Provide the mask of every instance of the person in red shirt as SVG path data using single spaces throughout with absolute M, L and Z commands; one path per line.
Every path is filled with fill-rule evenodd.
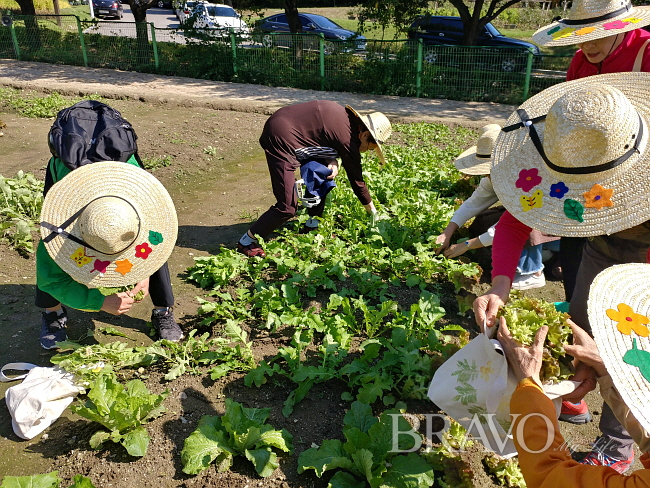
M 650 24 L 650 13 L 648 7 L 638 7 L 612 0 L 575 0 L 567 19 L 562 19 L 538 30 L 532 37 L 537 44 L 550 46 L 578 44 L 579 49 L 574 56 L 567 73 L 567 81 L 579 79 L 600 74 L 634 71 L 650 72 L 650 33 L 638 28 Z M 492 258 L 493 263 L 492 288 L 474 301 L 474 309 L 477 323 L 481 326 L 484 322 L 489 326 L 494 325 L 497 311 L 507 300 L 516 268 L 516 260 L 532 228 L 516 220 L 507 210 L 497 225 L 494 239 Z M 588 264 L 583 270 L 583 254 L 584 238 L 562 237 L 560 253 L 566 297 L 570 304 L 570 313 L 578 325 L 589 331 L 589 324 L 586 314 L 586 300 L 591 280 L 602 267 L 620 262 L 607 258 L 603 260 L 587 258 L 590 263 L 600 262 L 590 272 Z M 609 457 L 611 464 L 624 471 L 633 460 L 632 441 L 607 409 L 601 418 L 601 430 L 608 445 L 614 446 Z M 587 369 L 582 369 L 586 376 L 577 376 L 578 380 L 584 379 L 584 385 L 577 389 L 572 397 L 563 402 L 561 419 L 575 423 L 587 422 L 591 417 L 582 397 L 596 385 Z M 648 244 L 644 240 L 633 237 L 624 241 L 623 245 L 610 243 L 623 252 L 619 257 L 624 262 L 631 259 L 636 261 Z M 595 460 L 595 456 L 588 456 L 587 461 Z

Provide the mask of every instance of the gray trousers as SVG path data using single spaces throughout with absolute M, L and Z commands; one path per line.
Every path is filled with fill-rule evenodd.
M 587 241 L 584 248 L 577 276 L 575 289 L 571 300 L 569 313 L 573 321 L 592 335 L 587 312 L 587 305 L 590 286 L 594 279 L 600 272 L 613 265 L 631 263 L 645 263 L 649 244 L 635 240 L 621 238 L 614 236 L 599 236 Z M 616 418 L 606 402 L 603 407 L 599 428 L 603 435 L 596 446 L 604 453 L 618 459 L 628 459 L 632 453 L 634 442 L 620 422 Z

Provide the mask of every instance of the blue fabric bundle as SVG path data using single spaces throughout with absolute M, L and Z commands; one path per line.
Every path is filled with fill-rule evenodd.
M 329 191 L 337 185 L 333 180 L 328 180 L 327 177 L 331 175 L 332 171 L 324 165 L 316 161 L 309 161 L 300 167 L 301 178 L 303 179 L 308 194 L 305 196 L 318 196 L 322 199 L 324 199 Z

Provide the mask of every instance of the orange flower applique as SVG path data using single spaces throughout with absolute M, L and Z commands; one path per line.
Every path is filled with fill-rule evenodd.
M 618 311 L 611 309 L 607 309 L 606 313 L 608 317 L 614 321 L 618 322 L 617 327 L 621 334 L 630 335 L 632 330 L 638 335 L 642 337 L 646 337 L 650 335 L 650 331 L 644 324 L 650 323 L 650 319 L 643 315 L 635 313 L 629 305 L 622 303 L 618 305 Z
M 78 267 L 82 267 L 92 262 L 92 257 L 86 256 L 84 247 L 79 247 L 70 257 L 77 265 Z
M 115 261 L 116 265 L 115 272 L 122 274 L 123 276 L 130 272 L 133 266 L 133 264 L 127 259 L 123 259 L 125 260 L 119 260 Z
M 594 27 L 585 27 L 581 29 L 580 29 L 575 32 L 576 35 L 580 36 L 589 34 L 597 29 Z
M 590 191 L 583 193 L 583 195 L 586 201 L 585 207 L 600 209 L 603 207 L 611 207 L 614 205 L 611 199 L 613 193 L 613 189 L 606 189 L 598 184 L 594 184 Z

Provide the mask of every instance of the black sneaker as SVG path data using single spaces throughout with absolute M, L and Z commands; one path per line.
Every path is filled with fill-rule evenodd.
M 67 310 L 62 306 L 63 313 L 60 316 L 56 311 L 50 312 L 42 312 L 42 318 L 40 336 L 40 344 L 44 349 L 49 350 L 57 348 L 56 343 L 67 340 L 66 328 L 67 322 Z
M 175 343 L 179 341 L 185 336 L 176 322 L 171 307 L 167 309 L 155 309 L 152 311 L 151 320 L 152 324 L 158 333 L 160 339 L 165 339 Z

